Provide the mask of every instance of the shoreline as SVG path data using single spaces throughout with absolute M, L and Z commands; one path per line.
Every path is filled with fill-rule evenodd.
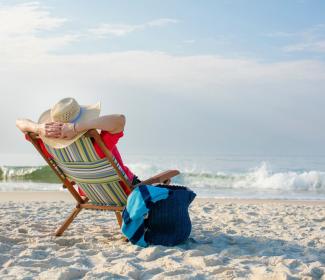
M 4 191 L 0 191 L 0 203 L 7 202 L 31 202 L 35 201 L 42 202 L 75 202 L 72 196 L 66 191 Z M 264 199 L 236 198 L 218 198 L 196 197 L 195 201 L 202 202 L 215 202 L 221 204 L 237 203 L 244 204 L 259 204 L 268 203 L 275 204 L 284 204 L 315 205 L 325 205 L 325 200 L 321 200 L 283 199 Z

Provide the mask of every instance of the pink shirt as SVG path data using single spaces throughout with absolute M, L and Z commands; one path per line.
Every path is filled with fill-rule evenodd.
M 132 182 L 134 175 L 128 167 L 124 165 L 123 161 L 119 152 L 116 146 L 120 138 L 124 136 L 123 132 L 112 134 L 106 131 L 101 131 L 100 135 L 103 141 L 106 146 L 111 152 L 118 162 L 119 164 L 126 174 L 131 182 Z M 94 142 L 94 147 L 97 153 L 100 158 L 104 158 L 105 156 L 104 154 L 96 142 Z

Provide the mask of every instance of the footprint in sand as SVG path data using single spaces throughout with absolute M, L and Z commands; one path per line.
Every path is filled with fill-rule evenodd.
M 63 238 L 58 238 L 54 239 L 55 240 L 53 241 L 57 244 L 61 246 L 65 246 L 70 247 L 78 243 L 82 243 L 83 241 L 83 239 L 79 238 L 80 239 L 76 238 L 69 238 L 71 239 Z

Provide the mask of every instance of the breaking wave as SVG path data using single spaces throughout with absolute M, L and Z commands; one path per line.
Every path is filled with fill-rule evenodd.
M 229 189 L 236 190 L 256 190 L 261 191 L 276 190 L 288 192 L 292 191 L 307 192 L 316 192 L 325 193 L 325 172 L 317 171 L 313 170 L 309 171 L 297 171 L 273 172 L 266 163 L 262 163 L 260 166 L 242 173 L 224 173 L 220 172 L 216 173 L 186 171 L 174 179 L 175 184 L 182 184 L 196 189 L 225 190 Z M 24 167 L 8 167 L 4 166 L 0 168 L 0 182 L 24 182 L 47 183 L 60 183 L 56 176 L 48 166 Z M 148 178 L 149 176 L 159 172 L 161 168 L 148 164 L 146 165 L 140 164 L 129 165 L 133 171 L 142 179 Z
M 9 167 L 5 166 L 1 166 L 3 167 L 0 167 L 0 181 L 4 182 L 17 181 L 25 181 L 41 183 L 58 183 L 59 181 L 58 179 L 49 166 L 24 167 L 14 166 Z
M 245 173 L 230 173 L 232 174 L 220 173 L 215 174 L 209 173 L 186 173 L 182 175 L 182 180 L 185 185 L 196 187 L 202 186 L 226 189 L 249 189 L 262 190 L 301 191 L 316 191 L 325 192 L 325 172 L 317 171 L 303 171 L 299 172 L 295 171 L 277 172 L 276 173 L 272 172 L 266 163 L 262 163 L 259 167 L 253 169 Z

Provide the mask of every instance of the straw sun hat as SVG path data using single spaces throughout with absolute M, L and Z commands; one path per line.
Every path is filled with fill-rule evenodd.
M 100 113 L 100 103 L 94 104 L 95 105 L 80 106 L 77 101 L 73 98 L 65 98 L 61 100 L 50 109 L 44 112 L 40 117 L 38 121 L 39 124 L 43 123 L 52 122 L 72 123 L 76 123 L 95 118 L 99 117 Z M 42 136 L 40 136 L 43 142 L 54 148 L 63 148 L 69 145 L 75 141 L 83 135 L 87 131 L 84 131 L 79 133 L 71 139 L 50 138 Z

